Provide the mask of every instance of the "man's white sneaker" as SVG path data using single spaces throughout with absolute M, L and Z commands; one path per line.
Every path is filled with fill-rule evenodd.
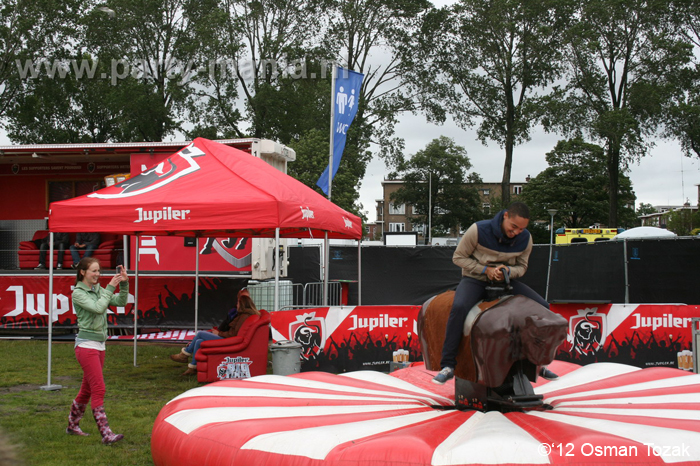
M 441 385 L 445 383 L 454 377 L 454 369 L 450 367 L 444 367 L 432 380 L 432 382 Z

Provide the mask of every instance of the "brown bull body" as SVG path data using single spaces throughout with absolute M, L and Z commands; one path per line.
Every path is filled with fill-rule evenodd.
M 562 317 L 534 301 L 521 295 L 503 297 L 499 300 L 479 303 L 478 308 L 471 311 L 477 313 L 469 335 L 464 335 L 460 344 L 454 376 L 490 387 L 499 387 L 504 381 L 515 361 L 526 359 L 537 366 L 548 365 L 554 358 L 557 348 L 566 338 L 568 322 Z M 430 370 L 440 370 L 440 361 L 447 322 L 454 297 L 454 291 L 448 291 L 432 298 L 423 305 L 418 317 L 418 331 L 426 368 Z

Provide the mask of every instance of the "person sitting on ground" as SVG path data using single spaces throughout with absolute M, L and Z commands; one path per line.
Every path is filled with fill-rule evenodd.
M 195 355 L 203 341 L 221 339 L 236 336 L 246 319 L 251 316 L 260 314 L 249 294 L 248 290 L 244 288 L 238 294 L 237 306 L 231 309 L 224 320 L 218 327 L 210 332 L 204 331 L 198 331 L 193 340 L 178 353 L 170 356 L 173 361 L 188 364 L 188 369 L 181 375 L 192 375 L 196 374 L 196 362 Z M 189 363 L 190 355 L 193 362 Z
M 488 284 L 505 282 L 504 269 L 509 273 L 513 294 L 525 296 L 549 309 L 549 304 L 528 286 L 516 279 L 523 276 L 527 270 L 533 242 L 527 227 L 530 219 L 529 208 L 524 203 L 515 201 L 491 219 L 479 221 L 473 224 L 462 237 L 453 255 L 453 262 L 462 269 L 462 278 L 456 290 L 446 329 L 441 362 L 441 371 L 431 380 L 437 384 L 443 384 L 454 376 L 457 355 L 467 314 L 485 295 Z M 557 375 L 543 367 L 539 375 L 547 379 L 557 379 Z
M 69 247 L 70 238 L 68 233 L 54 233 L 54 242 L 57 252 L 57 260 L 56 269 L 62 269 L 62 264 L 65 250 Z M 50 233 L 47 236 L 38 240 L 35 240 L 35 244 L 39 247 L 39 265 L 34 269 L 39 270 L 46 269 L 47 267 L 46 259 L 47 253 L 50 247 Z
M 79 250 L 85 249 L 84 257 L 91 257 L 94 250 L 98 248 L 100 243 L 100 233 L 77 233 L 75 243 L 69 247 L 72 257 L 73 265 L 72 263 L 72 268 L 76 268 L 80 260 L 80 255 Z

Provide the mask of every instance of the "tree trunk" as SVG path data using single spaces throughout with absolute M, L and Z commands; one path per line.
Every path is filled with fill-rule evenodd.
M 608 143 L 608 148 L 607 165 L 609 181 L 609 214 L 608 227 L 615 228 L 618 226 L 618 202 L 619 180 L 620 152 L 620 144 L 613 141 Z
M 515 107 L 513 100 L 513 91 L 508 79 L 506 118 L 505 153 L 505 160 L 501 185 L 502 207 L 507 208 L 511 201 L 510 185 L 514 145 Z

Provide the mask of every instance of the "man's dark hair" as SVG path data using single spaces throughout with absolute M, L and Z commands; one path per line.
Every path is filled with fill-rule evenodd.
M 530 219 L 530 211 L 527 205 L 519 201 L 515 201 L 510 204 L 507 209 L 509 216 L 518 216 L 525 219 Z

